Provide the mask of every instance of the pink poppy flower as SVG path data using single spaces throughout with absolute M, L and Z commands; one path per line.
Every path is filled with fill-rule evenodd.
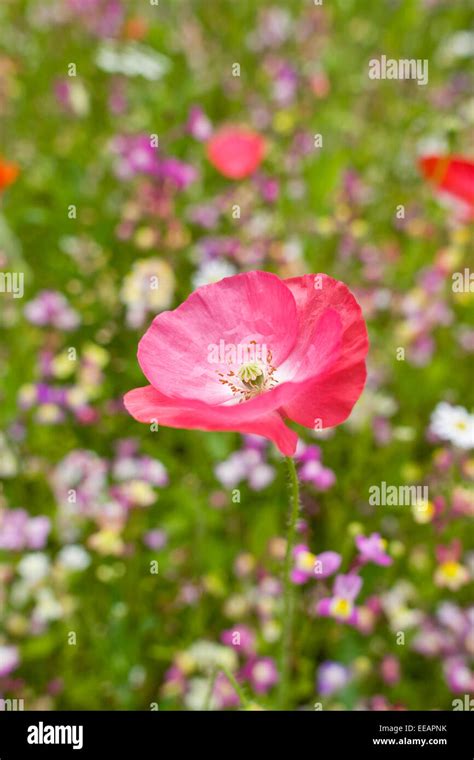
M 242 179 L 254 173 L 263 160 L 265 149 L 264 139 L 257 133 L 250 129 L 233 126 L 220 128 L 207 142 L 207 155 L 210 162 L 223 176 L 232 179 Z
M 340 622 L 344 622 L 353 625 L 357 625 L 359 618 L 358 611 L 353 602 L 359 593 L 362 586 L 362 579 L 355 574 L 337 575 L 334 583 L 333 596 L 321 599 L 317 605 L 317 611 L 320 615 L 333 618 Z
M 272 273 L 255 271 L 233 276 L 199 288 L 176 310 L 159 313 L 138 345 L 138 361 L 150 385 L 132 390 L 124 398 L 125 407 L 137 421 L 177 428 L 231 431 L 260 435 L 273 441 L 284 455 L 292 456 L 296 451 L 297 435 L 284 424 L 285 417 L 309 428 L 331 427 L 344 422 L 362 392 L 366 377 L 365 358 L 368 347 L 367 331 L 361 310 L 354 297 L 344 284 L 325 275 L 307 275 L 282 281 Z

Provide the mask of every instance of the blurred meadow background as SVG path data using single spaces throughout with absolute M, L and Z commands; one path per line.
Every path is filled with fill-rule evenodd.
M 368 385 L 348 421 L 338 428 L 318 433 L 300 428 L 299 467 L 303 500 L 297 540 L 311 555 L 330 550 L 341 554 L 341 573 L 360 563 L 359 624 L 354 626 L 316 614 L 317 601 L 333 594 L 334 578 L 297 584 L 297 626 L 291 652 L 290 709 L 453 709 L 453 701 L 474 692 L 472 491 L 473 293 L 453 291 L 452 275 L 472 265 L 473 228 L 439 198 L 418 170 L 421 152 L 474 155 L 473 10 L 470 2 L 336 0 L 317 5 L 309 0 L 213 0 L 1 0 L 0 11 L 0 271 L 24 273 L 24 297 L 0 292 L 0 699 L 23 699 L 25 709 L 274 709 L 278 682 L 278 654 L 282 617 L 281 583 L 288 504 L 285 465 L 275 448 L 260 438 L 142 426 L 123 411 L 122 394 L 145 382 L 135 357 L 138 340 L 159 311 L 177 306 L 198 286 L 244 270 L 264 269 L 285 277 L 321 271 L 344 281 L 356 295 L 367 319 L 370 340 Z M 236 182 L 222 177 L 206 158 L 206 141 L 225 124 L 246 125 L 263 135 L 267 146 L 264 162 L 253 176 Z M 368 61 L 381 56 L 429 60 L 429 82 L 369 79 Z M 371 505 L 369 489 L 384 482 L 397 486 L 428 485 L 430 501 L 422 507 Z M 382 536 L 386 561 L 361 561 L 360 537 Z M 224 671 L 233 671 L 246 697 L 238 696 Z

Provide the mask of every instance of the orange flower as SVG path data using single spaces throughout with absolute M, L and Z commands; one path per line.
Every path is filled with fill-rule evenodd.
M 0 155 L 0 191 L 1 191 L 13 183 L 16 179 L 19 173 L 19 168 L 17 164 L 4 161 Z
M 135 16 L 128 19 L 125 24 L 123 30 L 123 36 L 127 39 L 139 41 L 146 37 L 148 30 L 148 26 L 146 20 L 139 16 Z

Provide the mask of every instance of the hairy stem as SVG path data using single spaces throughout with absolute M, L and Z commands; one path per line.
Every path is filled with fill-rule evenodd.
M 287 705 L 289 685 L 291 650 L 292 643 L 295 601 L 294 594 L 294 587 L 290 579 L 296 533 L 296 529 L 299 510 L 299 488 L 297 472 L 294 460 L 290 456 L 285 458 L 290 481 L 291 504 L 284 564 L 283 585 L 283 617 L 280 656 L 280 678 L 278 698 L 278 706 L 282 711 Z

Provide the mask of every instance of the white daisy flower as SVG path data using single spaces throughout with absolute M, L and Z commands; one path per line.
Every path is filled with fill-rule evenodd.
M 446 440 L 463 449 L 469 449 L 474 447 L 474 416 L 461 406 L 453 406 L 446 402 L 441 402 L 436 407 L 431 417 L 431 423 L 430 428 L 433 433 L 442 440 Z

